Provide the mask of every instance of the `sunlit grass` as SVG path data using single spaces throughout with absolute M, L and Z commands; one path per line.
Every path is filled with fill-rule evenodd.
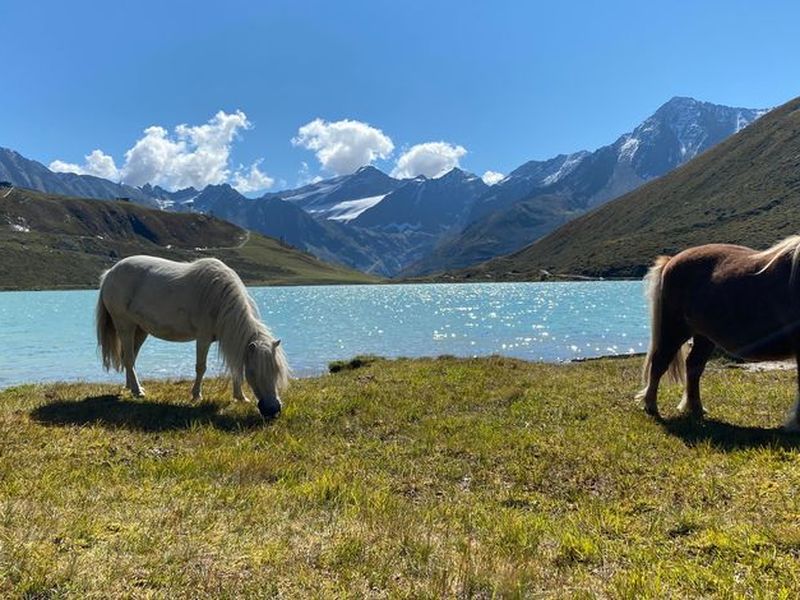
M 281 418 L 264 424 L 253 406 L 233 402 L 223 381 L 209 381 L 205 403 L 190 403 L 190 382 L 149 382 L 147 400 L 134 400 L 111 385 L 23 386 L 0 393 L 0 596 L 60 597 L 65 596 L 332 596 L 673 597 L 720 596 L 795 597 L 800 589 L 797 566 L 800 549 L 800 439 L 776 431 L 794 393 L 793 373 L 712 369 L 703 383 L 710 420 L 704 425 L 669 419 L 680 392 L 669 387 L 663 396 L 664 424 L 648 418 L 630 400 L 639 383 L 639 360 L 608 361 L 558 366 L 492 358 L 378 361 L 327 376 L 293 382 Z

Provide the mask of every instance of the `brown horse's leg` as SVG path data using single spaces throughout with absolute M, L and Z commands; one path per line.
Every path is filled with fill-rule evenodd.
M 682 400 L 678 407 L 678 411 L 685 414 L 690 414 L 696 418 L 703 418 L 703 409 L 700 396 L 700 379 L 707 363 L 716 345 L 706 337 L 694 335 L 692 348 L 686 360 L 686 389 Z
M 649 360 L 649 369 L 647 373 L 647 385 L 642 394 L 645 410 L 649 415 L 658 416 L 657 395 L 660 380 L 669 368 L 673 360 L 681 360 L 681 357 L 676 357 L 682 346 L 689 339 L 690 334 L 685 324 L 676 320 L 670 322 L 668 327 L 665 319 L 661 319 L 658 343 L 652 350 Z
M 800 432 L 800 352 L 795 356 L 798 370 L 798 384 L 797 397 L 793 406 L 783 426 L 784 430 L 791 432 Z

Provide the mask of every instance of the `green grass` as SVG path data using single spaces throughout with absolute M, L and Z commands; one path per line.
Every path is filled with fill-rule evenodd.
M 352 370 L 362 368 L 380 360 L 385 360 L 381 357 L 373 355 L 358 355 L 348 360 L 337 360 L 329 363 L 329 373 L 336 373 L 347 370 Z
M 597 361 L 570 365 L 539 365 L 499 358 L 465 360 L 447 359 L 377 361 L 332 375 L 292 382 L 281 418 L 264 424 L 253 406 L 233 402 L 223 381 L 209 381 L 205 403 L 191 404 L 189 382 L 148 382 L 149 399 L 135 400 L 104 384 L 24 386 L 0 392 L 0 596 L 53 597 L 236 597 L 281 595 L 287 597 L 736 597 L 793 598 L 800 592 L 800 438 L 776 430 L 794 394 L 793 372 L 752 373 L 715 367 L 703 381 L 709 420 L 701 425 L 672 417 L 680 392 L 671 386 L 662 395 L 663 423 L 646 417 L 630 400 L 638 384 L 640 360 Z

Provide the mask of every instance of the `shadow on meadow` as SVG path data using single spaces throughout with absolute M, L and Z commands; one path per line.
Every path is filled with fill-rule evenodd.
M 126 399 L 113 394 L 88 397 L 79 401 L 65 401 L 61 400 L 40 406 L 31 412 L 32 419 L 41 424 L 55 426 L 97 425 L 113 429 L 123 429 L 147 432 L 157 432 L 188 429 L 196 425 L 204 426 L 209 425 L 217 429 L 228 431 L 237 431 L 264 427 L 267 423 L 259 414 L 233 415 L 219 413 L 223 405 L 207 401 L 194 405 Z
M 800 434 L 786 432 L 781 428 L 767 428 L 737 425 L 707 418 L 699 422 L 685 416 L 668 419 L 663 419 L 660 423 L 665 432 L 679 438 L 688 446 L 695 446 L 704 443 L 708 443 L 715 448 L 726 452 L 757 448 L 776 448 L 789 450 L 800 449 Z

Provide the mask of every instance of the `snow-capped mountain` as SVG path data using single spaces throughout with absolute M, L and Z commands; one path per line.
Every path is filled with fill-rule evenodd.
M 166 190 L 158 185 L 154 186 L 146 184 L 139 189 L 149 197 L 156 201 L 162 210 L 189 211 L 193 208 L 194 199 L 201 193 L 193 187 L 184 188 L 173 192 Z
M 476 175 L 455 168 L 438 178 L 420 177 L 407 181 L 372 206 L 362 212 L 352 221 L 354 225 L 386 231 L 423 231 L 435 234 L 439 234 L 463 223 L 474 203 L 489 187 Z
M 334 219 L 316 218 L 290 201 L 285 201 L 276 194 L 254 199 L 246 198 L 227 184 L 208 186 L 193 199 L 193 209 L 231 222 L 246 228 L 281 240 L 325 260 L 353 267 L 365 272 L 388 276 L 394 275 L 407 265 L 419 260 L 435 241 L 431 236 L 418 233 L 409 235 L 376 232 L 342 223 Z
M 395 179 L 372 167 L 364 167 L 352 174 L 314 183 L 298 189 L 269 194 L 256 199 L 247 199 L 227 185 L 209 186 L 191 200 L 191 210 L 208 213 L 261 233 L 281 238 L 322 258 L 374 273 L 391 276 L 424 257 L 434 246 L 442 234 L 463 224 L 473 203 L 488 187 L 479 177 L 456 168 L 438 178 Z
M 268 194 L 263 197 L 286 200 L 318 218 L 347 222 L 357 218 L 361 213 L 377 204 L 388 194 L 402 185 L 404 181 L 393 178 L 370 165 L 358 169 L 355 173 L 313 183 L 297 189 Z
M 590 153 L 585 151 L 580 151 L 569 155 L 559 155 L 551 159 L 543 161 L 534 160 L 526 162 L 489 189 L 485 194 L 476 201 L 472 210 L 470 221 L 505 207 L 528 195 L 532 190 L 539 189 L 556 183 L 573 171 Z
M 460 235 L 448 237 L 427 257 L 407 270 L 407 274 L 415 275 L 462 267 L 517 250 L 554 229 L 575 216 L 635 189 L 647 181 L 665 174 L 739 131 L 764 114 L 766 110 L 727 107 L 676 96 L 663 105 L 649 118 L 611 144 L 590 152 L 583 151 L 545 161 L 532 161 L 516 169 L 477 200 L 466 225 Z

